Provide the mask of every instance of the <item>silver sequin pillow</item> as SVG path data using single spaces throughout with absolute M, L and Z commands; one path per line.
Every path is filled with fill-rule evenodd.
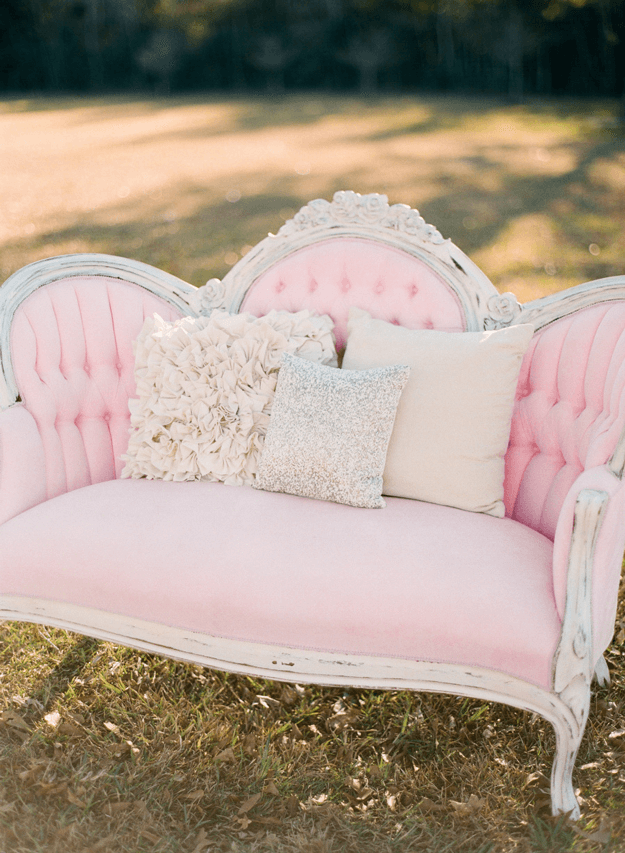
M 362 507 L 385 507 L 385 502 L 381 496 L 383 471 L 398 402 L 410 372 L 407 366 L 399 365 L 362 371 L 340 370 L 318 364 L 284 353 L 271 414 L 254 488 L 287 493 Z

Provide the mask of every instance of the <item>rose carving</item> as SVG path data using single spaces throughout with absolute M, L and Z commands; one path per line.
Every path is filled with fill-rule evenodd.
M 487 306 L 489 314 L 484 321 L 484 329 L 489 330 L 500 329 L 510 325 L 521 312 L 521 307 L 513 293 L 506 293 L 491 297 L 488 301 Z
M 200 288 L 191 296 L 189 300 L 196 312 L 201 315 L 206 316 L 210 315 L 214 309 L 222 307 L 225 301 L 225 287 L 221 279 L 213 278 Z

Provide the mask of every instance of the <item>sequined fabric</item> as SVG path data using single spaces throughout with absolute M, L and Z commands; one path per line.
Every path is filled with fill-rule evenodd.
M 313 363 L 284 353 L 272 413 L 254 487 L 368 508 L 385 507 L 382 496 L 382 477 L 388 445 L 400 396 L 410 372 L 407 366 L 399 365 L 362 371 L 340 370 Z

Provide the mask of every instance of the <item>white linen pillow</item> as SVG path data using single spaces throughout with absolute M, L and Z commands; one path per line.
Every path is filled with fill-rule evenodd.
M 284 353 L 271 416 L 254 488 L 337 502 L 359 507 L 380 508 L 386 506 L 381 494 L 385 457 L 399 398 L 411 370 L 403 364 L 363 371 L 340 370 L 315 363 Z
M 430 330 L 411 330 L 372 318 L 367 312 L 352 308 L 349 315 L 347 344 L 342 368 L 359 370 L 399 363 L 411 366 L 411 375 L 402 394 L 388 450 L 384 474 L 383 494 L 422 500 L 502 517 L 506 514 L 503 501 L 504 457 L 508 445 L 516 387 L 523 357 L 533 336 L 533 326 L 525 324 L 487 332 L 442 332 Z
M 273 311 L 261 318 L 218 310 L 209 317 L 183 318 L 171 324 L 157 315 L 146 319 L 135 346 L 135 375 L 138 399 L 130 399 L 131 426 L 128 450 L 122 458 L 126 463 L 121 476 L 147 479 L 223 481 L 228 484 L 250 484 L 254 478 L 267 427 L 283 352 L 297 353 L 303 358 L 336 365 L 336 352 L 332 331 L 334 323 L 328 315 L 316 316 L 307 310 L 296 313 Z

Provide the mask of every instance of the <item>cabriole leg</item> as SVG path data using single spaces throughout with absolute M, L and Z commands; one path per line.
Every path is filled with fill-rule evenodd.
M 583 731 L 575 734 L 564 720 L 554 725 L 556 737 L 556 751 L 552 768 L 551 779 L 551 793 L 552 815 L 570 813 L 571 820 L 577 820 L 580 816 L 580 807 L 574 792 L 572 777 L 573 770 Z

